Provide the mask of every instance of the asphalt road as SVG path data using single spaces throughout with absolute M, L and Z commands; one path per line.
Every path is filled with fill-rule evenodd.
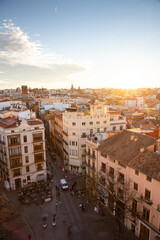
M 87 240 L 92 239 L 88 230 L 86 219 L 83 213 L 79 208 L 78 204 L 74 200 L 69 191 L 70 190 L 62 190 L 59 184 L 60 179 L 64 176 L 62 170 L 57 167 L 51 160 L 49 155 L 47 153 L 47 158 L 51 163 L 51 168 L 53 165 L 54 176 L 52 185 L 53 195 L 53 200 L 44 204 L 46 205 L 42 208 L 34 204 L 30 204 L 29 206 L 22 206 L 22 214 L 31 227 L 37 240 L 68 240 L 66 239 Z M 42 225 L 43 224 L 42 217 L 47 214 L 48 216 L 47 222 L 48 224 L 45 230 Z M 52 214 L 56 212 L 56 226 L 52 226 Z M 67 229 L 70 224 L 72 232 L 70 238 L 68 238 L 67 233 Z M 56 190 L 55 185 L 59 186 L 60 192 L 60 197 L 56 197 Z M 56 202 L 59 203 L 56 208 Z

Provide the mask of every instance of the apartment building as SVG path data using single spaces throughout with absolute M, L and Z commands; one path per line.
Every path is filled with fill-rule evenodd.
M 103 140 L 107 138 L 107 132 L 103 132 L 105 133 L 96 133 L 95 136 L 88 136 L 86 140 L 86 187 L 88 198 L 88 199 L 95 199 L 95 201 L 97 196 L 96 192 L 98 179 L 98 167 L 97 154 L 97 150 L 98 146 L 102 143 Z
M 17 189 L 18 187 L 22 187 L 27 184 L 33 182 L 41 181 L 42 180 L 46 180 L 46 161 L 45 142 L 45 138 L 44 125 L 42 121 L 38 119 L 24 119 L 20 120 L 13 117 L 9 117 L 5 118 L 0 118 L 0 177 L 8 184 L 11 189 Z
M 64 154 L 64 160 L 66 167 L 74 173 L 85 173 L 86 153 L 86 137 L 89 136 L 93 136 L 96 132 L 100 133 L 101 132 L 105 132 L 109 131 L 110 127 L 110 114 L 107 113 L 107 109 L 106 105 L 96 104 L 90 106 L 90 111 L 89 113 L 77 112 L 67 112 L 63 113 L 63 138 L 64 142 L 63 146 Z M 125 119 L 122 115 L 121 117 L 123 118 L 115 122 L 115 126 L 122 126 L 121 130 L 126 128 L 126 123 Z
M 160 235 L 160 181 L 160 155 L 155 152 L 157 144 L 156 140 L 152 137 L 124 130 L 124 131 L 105 140 L 102 143 L 97 149 L 98 181 L 97 194 L 110 211 L 142 240 L 150 240 L 159 239 Z

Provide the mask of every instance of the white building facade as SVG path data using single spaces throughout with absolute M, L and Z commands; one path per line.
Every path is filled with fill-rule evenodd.
M 22 187 L 27 184 L 33 182 L 41 181 L 42 180 L 46 180 L 46 163 L 45 140 L 45 136 L 44 125 L 42 121 L 38 119 L 34 119 L 24 120 L 20 121 L 13 118 L 8 118 L 4 119 L 0 119 L 0 176 L 3 180 L 8 182 L 11 189 L 17 189 L 18 187 Z

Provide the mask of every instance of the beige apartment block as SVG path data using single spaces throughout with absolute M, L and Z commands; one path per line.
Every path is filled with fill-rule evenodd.
M 12 117 L 6 118 L 0 118 L 0 177 L 4 180 L 6 185 L 12 189 L 17 189 L 18 187 L 22 187 L 29 183 L 33 182 L 37 182 L 42 180 L 46 180 L 46 163 L 45 140 L 45 136 L 44 125 L 42 121 L 38 119 L 30 119 L 24 120 L 26 119 L 19 120 Z
M 97 151 L 97 147 L 101 144 L 103 140 L 107 138 L 108 133 L 106 132 L 102 133 L 97 133 L 93 136 L 91 136 L 87 137 L 86 142 L 86 187 L 88 198 L 93 200 L 94 198 L 96 201 L 96 195 L 97 197 L 96 191 L 97 187 L 98 175 L 98 170 Z
M 112 213 L 114 215 L 139 237 L 143 240 L 152 240 L 159 239 L 160 235 L 160 161 L 160 156 L 156 151 L 157 142 L 153 137 L 127 131 L 124 130 L 120 133 L 103 141 L 101 145 L 97 148 L 98 186 L 96 190 L 97 196 L 108 208 Z
M 106 105 L 99 105 L 101 104 L 93 105 L 90 106 L 91 110 L 89 113 L 77 112 L 67 112 L 63 113 L 63 138 L 64 142 L 63 146 L 64 154 L 64 159 L 66 167 L 74 173 L 80 173 L 84 174 L 85 172 L 86 154 L 86 140 L 87 136 L 92 136 L 96 134 L 94 133 L 106 132 L 110 131 L 110 115 L 106 110 Z M 123 118 L 118 121 L 115 122 L 115 126 L 119 126 L 118 127 L 122 126 L 121 129 L 125 129 L 126 127 L 126 123 L 125 119 L 122 115 L 121 117 Z

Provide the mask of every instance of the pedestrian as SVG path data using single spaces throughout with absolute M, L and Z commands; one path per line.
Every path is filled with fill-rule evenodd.
M 69 225 L 67 229 L 67 239 L 70 239 L 71 233 L 71 226 Z
M 58 204 L 56 200 L 56 210 L 58 205 Z
M 61 208 L 62 204 L 61 206 L 61 201 L 59 201 L 59 205 Z

